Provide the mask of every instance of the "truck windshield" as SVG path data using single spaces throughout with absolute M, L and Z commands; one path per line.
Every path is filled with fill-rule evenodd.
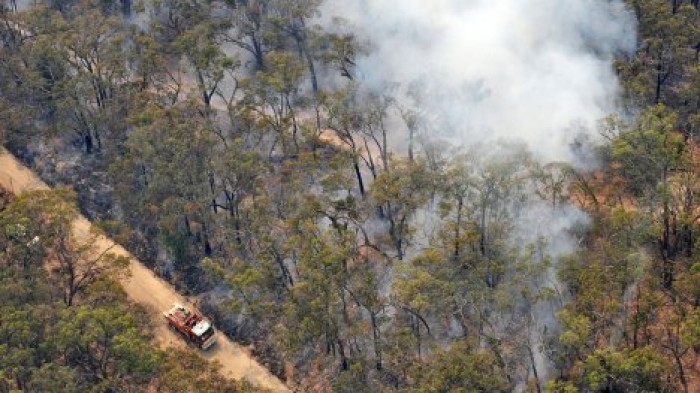
M 209 327 L 201 336 L 201 340 L 204 341 L 206 340 L 214 334 L 214 329 L 211 327 Z

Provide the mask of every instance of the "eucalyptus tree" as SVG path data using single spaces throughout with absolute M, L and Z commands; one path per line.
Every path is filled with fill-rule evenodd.
M 687 94 L 689 70 L 697 64 L 697 53 L 700 40 L 700 30 L 698 23 L 700 13 L 698 6 L 679 1 L 649 0 L 629 0 L 639 22 L 641 44 L 636 56 L 628 65 L 622 64 L 623 80 L 631 94 L 641 98 L 640 104 L 657 104 L 662 103 L 683 109 L 683 113 L 691 113 L 697 109 L 697 102 Z
M 268 65 L 265 71 L 258 72 L 255 78 L 249 78 L 244 81 L 246 93 L 240 104 L 243 108 L 242 118 L 247 122 L 263 137 L 272 136 L 272 142 L 269 146 L 269 156 L 272 157 L 279 143 L 283 158 L 287 158 L 292 154 L 299 154 L 300 150 L 301 125 L 299 119 L 300 104 L 299 83 L 304 75 L 303 67 L 295 57 L 287 52 L 272 52 L 267 55 Z
M 388 234 L 388 243 L 394 248 L 396 259 L 403 260 L 406 254 L 406 249 L 411 243 L 415 228 L 411 220 L 416 211 L 424 206 L 429 201 L 431 192 L 435 189 L 435 185 L 424 161 L 404 161 L 396 160 L 391 171 L 382 172 L 372 184 L 371 193 L 373 201 L 381 208 L 384 216 L 389 223 Z
M 203 255 L 211 255 L 215 247 L 212 243 L 213 216 L 210 177 L 213 170 L 212 160 L 216 138 L 208 129 L 206 119 L 200 116 L 192 102 L 184 101 L 170 107 L 162 107 L 155 103 L 147 105 L 132 120 L 133 131 L 129 134 L 124 155 L 112 165 L 117 196 L 125 213 L 125 220 L 146 233 L 150 233 L 165 244 L 176 262 L 179 272 L 184 274 L 189 286 L 197 287 L 201 271 L 198 261 Z
M 658 229 L 658 250 L 663 263 L 662 273 L 665 287 L 669 289 L 673 285 L 676 261 L 682 253 L 692 254 L 692 233 L 695 227 L 691 211 L 694 205 L 692 190 L 696 185 L 697 172 L 692 153 L 682 134 L 676 131 L 677 114 L 661 105 L 648 108 L 641 116 L 637 125 L 620 129 L 611 146 L 613 159 L 620 164 L 619 170 L 623 176 L 630 180 L 627 186 L 637 197 L 647 213 L 654 218 L 654 223 Z

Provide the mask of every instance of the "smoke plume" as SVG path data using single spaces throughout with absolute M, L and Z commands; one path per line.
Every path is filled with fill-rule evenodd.
M 348 29 L 369 46 L 366 55 L 357 60 L 357 77 L 361 86 L 374 93 L 391 92 L 400 106 L 417 114 L 421 137 L 431 141 L 443 140 L 443 146 L 479 146 L 480 153 L 490 156 L 509 155 L 498 146 L 514 143 L 526 145 L 535 160 L 541 163 L 560 161 L 583 167 L 591 165 L 591 156 L 573 147 L 580 139 L 595 142 L 598 136 L 596 126 L 600 119 L 616 111 L 620 87 L 613 66 L 614 56 L 634 51 L 636 36 L 633 16 L 620 0 L 326 0 L 321 9 L 322 24 L 328 29 Z M 547 253 L 554 259 L 576 250 L 578 239 L 571 237 L 571 229 L 587 223 L 589 219 L 579 208 L 564 204 L 554 209 L 532 196 L 518 215 L 511 241 L 518 245 L 530 244 L 540 237 L 547 240 Z M 542 332 L 557 330 L 553 312 L 540 305 L 533 310 L 534 324 L 530 340 L 539 347 Z M 533 359 L 543 381 L 553 376 L 545 355 L 537 349 Z M 395 131 L 393 139 L 395 149 L 405 149 L 407 134 Z M 555 271 L 549 271 L 547 281 L 557 286 Z M 342 18 L 349 24 L 345 27 L 332 17 Z
M 633 18 L 620 1 L 610 0 L 325 0 L 321 12 L 329 27 L 335 25 L 330 18 L 336 16 L 345 19 L 361 41 L 370 43 L 370 51 L 358 61 L 358 78 L 364 86 L 379 92 L 396 82 L 401 88 L 397 98 L 405 104 L 414 106 L 422 117 L 425 137 L 446 139 L 454 144 L 487 142 L 498 139 L 523 141 L 543 161 L 574 161 L 569 145 L 583 132 L 595 135 L 595 122 L 615 110 L 618 84 L 612 65 L 612 57 L 619 52 L 633 51 L 635 42 Z

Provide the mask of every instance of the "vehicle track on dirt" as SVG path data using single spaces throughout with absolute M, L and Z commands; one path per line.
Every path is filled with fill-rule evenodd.
M 104 236 L 100 236 L 97 241 L 97 249 L 102 250 L 110 248 L 111 253 L 129 258 L 130 277 L 120 280 L 127 295 L 131 300 L 145 306 L 153 312 L 155 323 L 154 338 L 161 348 L 188 347 L 183 339 L 167 327 L 161 316 L 162 311 L 169 309 L 175 303 L 189 304 L 172 286 L 160 278 L 121 246 Z M 198 351 L 200 355 L 206 359 L 220 363 L 222 367 L 221 371 L 224 376 L 238 380 L 245 379 L 253 385 L 276 392 L 288 392 L 289 390 L 280 380 L 264 367 L 242 346 L 219 333 L 217 343 L 205 352 Z M 17 160 L 11 153 L 0 147 L 0 186 L 17 195 L 30 191 L 51 189 L 36 174 Z M 74 235 L 79 239 L 87 238 L 92 223 L 81 215 L 73 224 Z

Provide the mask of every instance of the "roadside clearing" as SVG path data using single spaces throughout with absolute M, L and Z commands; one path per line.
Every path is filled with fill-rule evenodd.
M 104 250 L 110 248 L 111 253 L 129 258 L 130 277 L 120 281 L 130 299 L 147 307 L 154 312 L 154 317 L 158 318 L 154 335 L 159 345 L 164 348 L 173 347 L 186 347 L 185 341 L 168 328 L 166 323 L 161 320 L 161 312 L 171 308 L 174 303 L 187 304 L 186 300 L 175 291 L 173 287 L 156 275 L 122 247 L 102 235 L 97 241 L 97 249 Z M 276 392 L 288 392 L 289 390 L 282 382 L 268 370 L 257 362 L 247 350 L 220 333 L 216 345 L 205 352 L 198 352 L 201 356 L 211 361 L 215 361 L 222 365 L 221 371 L 224 376 L 238 380 L 245 379 L 253 385 Z M 27 191 L 46 190 L 50 188 L 35 174 L 4 149 L 0 147 L 0 186 L 17 195 Z M 89 236 L 91 224 L 85 217 L 81 216 L 73 224 L 74 235 L 79 239 Z

